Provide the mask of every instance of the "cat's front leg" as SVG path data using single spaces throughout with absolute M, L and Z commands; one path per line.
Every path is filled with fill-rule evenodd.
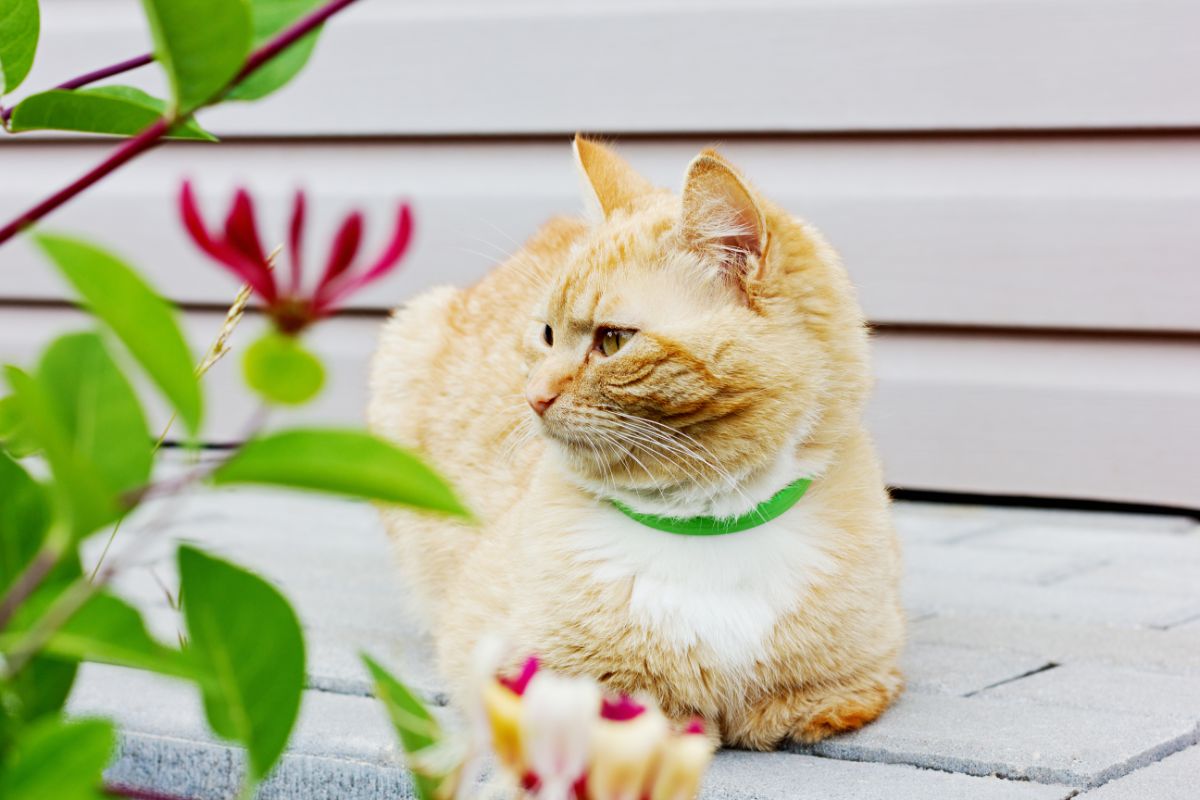
M 903 681 L 898 669 L 891 665 L 833 685 L 791 688 L 760 700 L 727 721 L 723 731 L 725 744 L 757 750 L 770 750 L 790 741 L 813 743 L 835 734 L 856 730 L 880 716 L 903 689 Z

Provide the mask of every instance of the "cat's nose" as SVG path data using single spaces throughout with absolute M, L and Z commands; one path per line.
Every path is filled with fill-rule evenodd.
M 544 414 L 549 407 L 553 404 L 559 395 L 540 392 L 527 392 L 526 397 L 527 401 L 531 407 L 539 416 Z

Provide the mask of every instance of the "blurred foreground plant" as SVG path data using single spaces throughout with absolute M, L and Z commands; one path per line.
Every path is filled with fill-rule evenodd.
M 0 796 L 6 800 L 73 800 L 120 792 L 120 787 L 103 787 L 102 772 L 115 752 L 116 730 L 108 721 L 71 719 L 62 711 L 82 660 L 147 670 L 191 682 L 201 694 L 207 720 L 216 734 L 246 747 L 246 797 L 279 760 L 296 720 L 305 678 L 305 645 L 299 622 L 288 601 L 267 581 L 236 565 L 185 545 L 176 550 L 185 633 L 177 648 L 150 636 L 140 612 L 107 589 L 112 579 L 163 528 L 160 519 L 131 518 L 124 553 L 109 559 L 106 549 L 89 575 L 82 570 L 81 547 L 90 538 L 108 530 L 110 542 L 125 517 L 143 505 L 207 485 L 264 484 L 325 492 L 465 516 L 451 488 L 411 454 L 359 430 L 299 429 L 263 434 L 261 414 L 250 422 L 246 444 L 220 457 L 190 464 L 178 474 L 164 477 L 153 468 L 167 430 L 152 436 L 132 370 L 140 371 L 183 426 L 189 443 L 200 441 L 206 416 L 201 377 L 224 354 L 250 294 L 243 287 L 210 350 L 197 362 L 180 326 L 177 311 L 116 255 L 74 237 L 41 233 L 33 238 L 93 316 L 95 325 L 52 341 L 33 367 L 4 366 L 0 392 Z M 101 164 L 0 229 L 0 244 L 166 137 L 212 139 L 191 117 L 197 109 L 227 99 L 257 99 L 286 84 L 304 65 L 322 22 L 355 0 L 143 0 L 156 52 L 81 76 L 0 112 L 0 121 L 9 132 L 46 128 L 133 136 Z M 348 272 L 361 220 L 336 242 L 329 274 L 300 325 L 285 322 L 263 295 L 281 333 L 262 339 L 247 355 L 246 376 L 267 402 L 304 402 L 320 388 L 321 363 L 294 338 L 352 290 L 399 264 L 412 220 L 405 207 L 391 249 L 365 273 Z M 37 0 L 0 0 L 0 93 L 12 92 L 28 72 L 38 43 L 39 19 Z M 171 100 L 159 100 L 130 87 L 81 87 L 157 59 L 172 88 Z M 225 233 L 225 245 L 253 245 L 258 277 L 274 280 L 242 195 Z M 300 224 L 289 239 L 298 259 Z

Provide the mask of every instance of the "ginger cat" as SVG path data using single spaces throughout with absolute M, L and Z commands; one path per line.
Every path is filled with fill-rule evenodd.
M 470 289 L 438 288 L 415 299 L 389 320 L 373 363 L 369 420 L 374 431 L 420 452 L 453 483 L 481 521 L 478 527 L 395 508 L 382 512 L 404 571 L 434 633 L 440 665 L 453 687 L 465 687 L 474 645 L 484 634 L 501 633 L 517 654 L 535 653 L 551 669 L 595 677 L 614 691 L 650 695 L 676 720 L 699 715 L 730 745 L 766 750 L 789 740 L 812 742 L 876 719 L 902 689 L 897 663 L 905 632 L 898 596 L 900 557 L 879 465 L 860 418 L 869 383 L 865 321 L 840 260 L 818 232 L 762 197 L 717 153 L 705 150 L 688 167 L 681 197 L 652 186 L 610 149 L 577 136 L 574 154 L 597 211 L 596 220 L 552 219 L 519 252 Z M 666 518 L 718 527 L 737 518 L 749 528 L 720 535 L 686 535 L 651 527 Z M 786 488 L 804 477 L 812 481 L 798 501 Z

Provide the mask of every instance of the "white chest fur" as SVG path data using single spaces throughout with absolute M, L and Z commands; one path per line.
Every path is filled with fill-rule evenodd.
M 630 621 L 680 651 L 697 645 L 707 649 L 721 666 L 736 667 L 748 665 L 763 656 L 768 637 L 782 615 L 800 606 L 815 576 L 833 571 L 833 560 L 822 544 L 820 533 L 801 505 L 763 526 L 723 536 L 687 536 L 657 531 L 633 521 L 606 504 L 598 504 L 575 528 L 568 542 L 576 562 L 587 565 L 594 580 L 602 582 L 633 581 L 628 610 Z

